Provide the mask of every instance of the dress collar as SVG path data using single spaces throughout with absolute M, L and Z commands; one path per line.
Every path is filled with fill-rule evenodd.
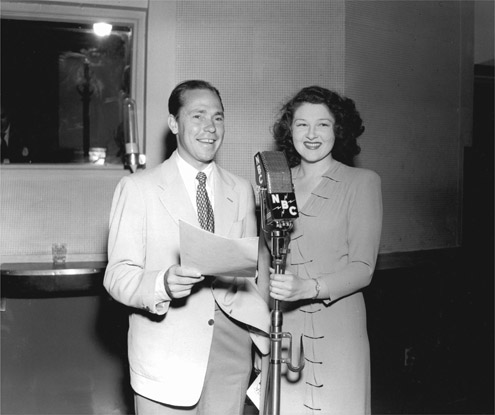
M 328 179 L 336 181 L 342 181 L 343 179 L 345 169 L 345 165 L 342 163 L 338 161 L 334 160 L 333 164 L 326 172 L 322 174 L 322 177 L 328 178 Z

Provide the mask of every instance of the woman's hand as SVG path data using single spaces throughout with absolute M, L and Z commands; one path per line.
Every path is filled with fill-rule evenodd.
M 270 268 L 270 297 L 277 300 L 288 301 L 294 301 L 313 298 L 316 294 L 315 283 L 314 279 L 300 279 L 297 275 L 290 273 L 280 274 L 276 274 L 272 268 Z

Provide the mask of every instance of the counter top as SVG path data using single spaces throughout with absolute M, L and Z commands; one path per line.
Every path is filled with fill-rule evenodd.
M 106 266 L 106 262 L 69 262 L 62 264 L 57 264 L 41 262 L 37 263 L 1 263 L 1 297 L 26 298 L 54 296 L 77 296 L 92 295 L 98 292 L 103 288 L 102 281 Z

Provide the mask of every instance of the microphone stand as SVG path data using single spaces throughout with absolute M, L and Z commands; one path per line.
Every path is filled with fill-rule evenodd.
M 302 335 L 300 341 L 300 350 L 299 365 L 295 366 L 291 364 L 292 350 L 292 337 L 291 333 L 282 331 L 283 321 L 283 315 L 280 305 L 280 301 L 274 299 L 271 314 L 270 343 L 270 362 L 267 383 L 265 392 L 264 415 L 280 415 L 281 368 L 282 363 L 286 363 L 289 370 L 296 372 L 300 372 L 304 367 L 304 355 Z M 271 248 L 275 273 L 280 274 L 285 273 L 285 264 L 288 251 L 289 232 L 294 224 L 290 221 L 275 221 L 275 228 L 271 230 Z M 282 358 L 282 338 L 289 338 L 289 353 L 288 358 Z M 261 210 L 262 230 L 265 231 L 265 214 L 264 210 L 265 206 L 261 206 Z M 265 189 L 261 189 L 262 195 L 261 200 L 265 200 L 264 196 Z

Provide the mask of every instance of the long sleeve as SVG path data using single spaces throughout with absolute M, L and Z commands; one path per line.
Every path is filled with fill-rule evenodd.
M 345 266 L 327 276 L 321 274 L 320 281 L 326 286 L 328 295 L 332 301 L 353 293 L 369 285 L 374 271 L 379 248 L 382 224 L 382 209 L 381 182 L 380 177 L 375 173 L 368 171 L 366 175 L 362 175 L 352 192 L 347 217 L 348 260 Z
M 146 310 L 153 313 L 161 314 L 165 313 L 168 307 L 168 302 L 156 303 L 155 286 L 157 277 L 161 270 L 145 271 L 146 249 L 146 212 L 145 199 L 132 177 L 125 177 L 118 185 L 115 191 L 110 216 L 110 223 L 108 247 L 108 264 L 104 279 L 104 286 L 113 298 L 126 305 Z

